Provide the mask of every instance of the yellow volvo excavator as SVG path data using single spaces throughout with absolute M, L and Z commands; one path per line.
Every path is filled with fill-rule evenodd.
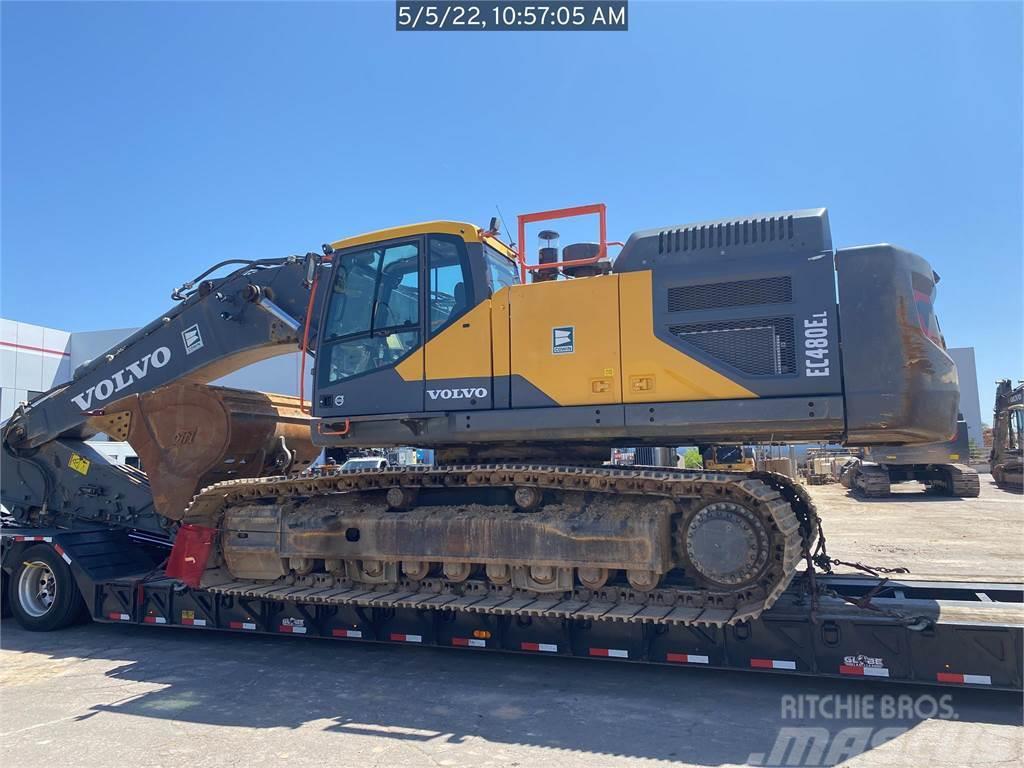
M 374 232 L 324 245 L 321 254 L 220 264 L 176 290 L 174 308 L 75 374 L 75 379 L 20 409 L 4 427 L 3 503 L 20 524 L 72 526 L 95 522 L 176 536 L 168 574 L 228 594 L 316 585 L 337 595 L 378 589 L 410 603 L 442 594 L 492 596 L 507 608 L 510 594 L 603 601 L 690 611 L 696 623 L 731 624 L 760 615 L 784 591 L 818 535 L 818 518 L 809 497 L 792 480 L 776 474 L 618 469 L 601 465 L 611 446 L 829 440 L 858 445 L 900 445 L 949 439 L 955 427 L 959 386 L 932 308 L 938 278 L 923 258 L 887 244 L 834 250 L 824 208 L 637 231 L 611 259 L 603 205 L 521 216 L 519 251 L 499 240 L 494 227 L 437 221 Z M 209 386 L 231 369 L 298 348 L 316 358 L 311 401 Z M 321 447 L 378 448 L 402 445 L 435 449 L 436 466 L 308 472 Z M 526 256 L 524 225 L 581 213 L 599 215 L 600 238 Z M 99 431 L 131 441 L 146 473 L 108 463 L 83 441 Z

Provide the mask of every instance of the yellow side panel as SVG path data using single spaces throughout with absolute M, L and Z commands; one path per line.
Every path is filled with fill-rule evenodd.
M 613 275 L 572 280 L 561 280 L 510 287 L 511 351 L 511 374 L 523 377 L 559 405 L 576 405 L 621 403 L 619 335 L 618 277 Z M 574 350 L 569 353 L 553 354 L 553 333 L 555 328 L 572 328 Z
M 757 395 L 728 378 L 688 356 L 657 338 L 654 333 L 651 271 L 623 273 L 619 275 L 621 308 L 622 358 L 622 379 L 625 403 L 652 402 L 671 402 L 704 400 L 753 398 Z
M 508 376 L 510 372 L 510 334 L 509 305 L 510 289 L 506 288 L 498 291 L 491 299 L 493 372 L 495 377 Z
M 458 319 L 429 341 L 426 346 L 415 352 L 396 366 L 395 371 L 406 381 L 441 379 L 487 377 L 492 376 L 491 357 L 491 300 L 485 300 Z
M 395 367 L 396 371 L 405 382 L 422 380 L 424 376 L 424 348 L 421 346 L 415 350 Z

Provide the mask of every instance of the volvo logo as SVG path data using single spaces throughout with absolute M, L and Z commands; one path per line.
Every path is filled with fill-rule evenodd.
M 488 394 L 488 390 L 482 387 L 472 388 L 444 389 L 426 390 L 431 400 L 445 400 L 458 399 L 485 398 Z
M 171 360 L 171 352 L 168 347 L 162 346 L 116 372 L 110 377 L 100 381 L 72 399 L 82 410 L 88 410 L 92 404 L 93 400 L 104 401 L 110 398 L 114 393 L 119 392 L 137 381 L 146 377 L 152 364 L 152 368 L 162 368 Z

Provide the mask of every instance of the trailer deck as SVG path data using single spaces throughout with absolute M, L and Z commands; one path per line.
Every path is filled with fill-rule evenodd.
M 684 625 L 666 610 L 657 616 L 641 605 L 623 612 L 622 606 L 545 598 L 497 598 L 484 594 L 439 594 L 428 600 L 403 601 L 403 593 L 388 590 L 300 587 L 272 588 L 255 584 L 237 584 L 217 590 L 188 588 L 156 571 L 145 550 L 124 531 L 101 529 L 79 531 L 4 529 L 6 552 L 17 556 L 16 548 L 42 543 L 51 546 L 69 565 L 95 621 L 342 640 L 566 656 L 643 663 L 841 678 L 856 678 L 1021 691 L 1024 650 L 1024 586 L 1002 583 L 890 580 L 883 584 L 871 577 L 818 576 L 819 597 L 812 601 L 802 577 L 758 620 L 725 627 Z

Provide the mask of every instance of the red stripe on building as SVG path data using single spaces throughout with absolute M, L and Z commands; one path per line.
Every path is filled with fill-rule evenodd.
M 64 351 L 26 345 L 4 341 L 0 341 L 0 346 L 29 351 L 53 354 L 63 356 L 71 356 L 68 352 Z

